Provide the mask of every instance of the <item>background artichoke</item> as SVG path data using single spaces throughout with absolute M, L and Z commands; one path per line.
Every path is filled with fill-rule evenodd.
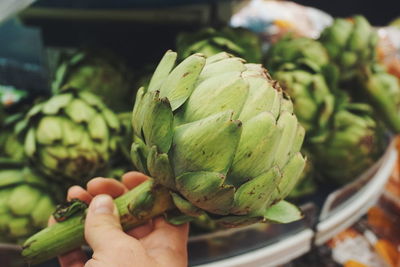
M 242 59 L 223 53 L 207 58 L 199 54 L 192 55 L 175 67 L 176 53 L 168 51 L 158 65 L 148 87 L 142 87 L 138 91 L 132 117 L 134 140 L 131 153 L 133 162 L 138 169 L 154 178 L 147 181 L 117 199 L 116 202 L 124 229 L 128 229 L 160 214 L 165 214 L 172 223 L 182 223 L 202 215 L 225 227 L 240 226 L 261 221 L 269 221 L 286 223 L 301 218 L 301 213 L 297 208 L 283 200 L 294 187 L 305 165 L 305 161 L 300 151 L 304 136 L 304 130 L 293 113 L 291 101 L 260 65 L 248 64 Z M 76 247 L 83 243 L 82 214 L 52 226 L 32 237 L 25 243 L 23 254 L 29 262 L 38 262 Z
M 28 168 L 21 168 L 21 166 L 10 167 L 2 165 L 0 172 L 0 240 L 3 242 L 21 243 L 29 236 L 41 229 L 47 226 L 48 219 L 55 208 L 56 198 L 60 199 L 63 197 L 58 187 L 50 184 L 34 173 Z
M 373 117 L 373 110 L 368 104 L 350 103 L 349 93 L 357 90 L 339 90 L 341 85 L 339 81 L 337 68 L 331 65 L 325 48 L 317 41 L 307 38 L 295 38 L 287 36 L 270 47 L 266 59 L 266 65 L 271 69 L 273 77 L 279 81 L 284 89 L 293 99 L 295 113 L 306 130 L 307 136 L 305 141 L 306 147 L 314 159 L 315 169 L 325 181 L 338 184 L 343 184 L 356 178 L 367 168 L 371 166 L 381 151 L 382 136 Z M 297 195 L 306 189 L 304 187 L 312 186 L 311 180 L 306 180 L 292 194 Z
M 264 63 L 271 72 L 272 74 L 282 68 L 290 68 L 288 69 L 298 68 L 315 72 L 321 72 L 324 66 L 330 63 L 330 59 L 325 47 L 319 42 L 309 38 L 303 37 L 295 37 L 289 34 L 288 34 L 270 47 L 267 53 Z
M 372 110 L 369 105 L 363 104 L 350 103 L 344 104 L 336 110 L 331 119 L 329 124 L 330 128 L 324 134 L 318 138 L 312 138 L 309 148 L 314 157 L 314 161 L 324 180 L 332 183 L 341 184 L 345 184 L 353 180 L 374 163 L 376 159 L 381 153 L 383 137 L 382 132 L 380 128 L 372 117 Z
M 308 136 L 312 136 L 316 134 L 325 127 L 329 117 L 333 112 L 335 100 L 327 81 L 324 75 L 326 75 L 329 61 L 325 48 L 317 41 L 307 38 L 294 38 L 287 36 L 272 46 L 268 52 L 265 62 L 268 69 L 271 71 L 273 78 L 279 81 L 283 88 L 292 98 L 294 106 L 294 111 L 300 122 L 305 129 Z
M 357 89 L 349 90 L 354 98 L 360 101 L 365 101 L 371 103 L 375 108 L 376 112 L 376 116 L 381 118 L 392 131 L 399 133 L 400 131 L 400 86 L 398 78 L 388 73 L 383 66 L 377 64 L 365 66 L 358 71 L 357 80 L 353 86 Z
M 25 119 L 18 124 L 18 131 L 24 131 L 25 135 L 24 147 L 26 155 L 33 165 L 52 179 L 62 180 L 67 183 L 72 182 L 81 184 L 86 180 L 91 178 L 106 167 L 111 155 L 116 151 L 120 128 L 118 118 L 98 97 L 86 91 L 78 91 L 74 89 L 69 89 L 53 96 L 48 100 L 33 107 L 28 113 Z
M 347 19 L 338 18 L 334 20 L 333 24 L 325 29 L 322 33 L 319 40 L 326 48 L 331 58 L 337 65 L 341 71 L 340 80 L 348 80 L 354 78 L 359 67 L 370 64 L 372 62 L 376 61 L 376 46 L 378 41 L 378 37 L 376 32 L 369 23 L 363 16 L 354 16 L 354 17 Z
M 201 53 L 207 56 L 211 56 L 224 51 L 253 63 L 260 63 L 262 58 L 261 43 L 258 36 L 249 30 L 242 28 L 232 28 L 226 27 L 219 30 L 212 28 L 205 28 L 193 33 L 180 33 L 177 38 L 176 43 L 176 48 L 181 60 L 195 53 Z
M 121 59 L 107 50 L 86 49 L 82 49 L 74 53 L 65 55 L 62 60 L 55 73 L 55 79 L 53 83 L 53 90 L 58 91 L 64 86 L 77 88 L 81 90 L 88 90 L 101 98 L 108 107 L 115 111 L 119 112 L 129 110 L 133 104 L 134 99 L 132 96 L 134 92 L 131 83 L 131 79 L 126 66 Z

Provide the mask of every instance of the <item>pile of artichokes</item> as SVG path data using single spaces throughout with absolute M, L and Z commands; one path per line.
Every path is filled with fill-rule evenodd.
M 278 80 L 284 89 L 293 99 L 295 113 L 306 130 L 305 148 L 312 155 L 309 159 L 309 164 L 314 165 L 307 174 L 312 179 L 317 178 L 323 183 L 345 184 L 354 180 L 364 171 L 374 163 L 381 153 L 385 142 L 384 127 L 395 132 L 400 132 L 400 88 L 398 79 L 387 72 L 383 66 L 379 65 L 376 54 L 377 34 L 364 17 L 359 16 L 348 19 L 336 19 L 331 26 L 325 29 L 318 40 L 302 37 L 286 36 L 270 47 L 265 59 L 265 64 L 271 72 L 273 78 Z

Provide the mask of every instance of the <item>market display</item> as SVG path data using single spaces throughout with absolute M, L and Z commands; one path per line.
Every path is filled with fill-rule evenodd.
M 141 55 L 125 58 L 122 49 L 98 46 L 93 42 L 76 47 L 52 47 L 45 60 L 48 67 L 48 93 L 36 94 L 14 98 L 8 87 L 0 88 L 0 243 L 22 245 L 23 259 L 30 264 L 40 263 L 81 246 L 85 242 L 83 228 L 87 205 L 76 200 L 64 203 L 67 190 L 72 185 L 84 186 L 93 177 L 105 177 L 119 180 L 124 173 L 136 169 L 151 178 L 115 200 L 124 230 L 128 230 L 161 215 L 172 224 L 191 222 L 193 235 L 252 225 L 258 222 L 288 224 L 302 219 L 304 199 L 312 202 L 325 197 L 334 190 L 356 183 L 382 156 L 392 137 L 400 132 L 400 58 L 390 42 L 361 15 L 322 21 L 325 28 L 315 30 L 315 17 L 312 24 L 299 22 L 298 29 L 293 21 L 277 19 L 272 23 L 249 19 L 262 6 L 261 2 L 244 7 L 232 20 L 230 26 L 224 25 L 195 27 L 195 31 L 177 30 L 170 48 L 177 51 L 133 51 L 153 56 L 142 61 Z M 333 250 L 347 238 L 366 234 L 355 227 L 334 238 L 324 249 Z M 359 266 L 346 254 L 347 259 L 334 260 L 346 266 Z M 59 222 L 46 228 L 48 219 L 52 214 Z M 393 267 L 398 261 L 380 256 Z M 387 242 L 375 250 L 385 253 Z M 307 265 L 308 260 L 300 259 L 297 266 Z M 274 13 L 280 5 L 271 1 Z M 154 56 L 163 54 L 160 61 L 154 61 Z M 398 20 L 394 20 L 391 27 L 398 27 Z M 371 221 L 374 209 L 367 216 Z M 395 242 L 390 240 L 391 252 Z M 361 187 L 367 182 L 363 181 L 357 186 Z

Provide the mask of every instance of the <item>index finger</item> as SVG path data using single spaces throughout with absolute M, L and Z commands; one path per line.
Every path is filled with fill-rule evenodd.
M 149 179 L 149 177 L 142 173 L 135 171 L 125 173 L 122 177 L 122 182 L 129 190 L 139 185 L 148 179 Z

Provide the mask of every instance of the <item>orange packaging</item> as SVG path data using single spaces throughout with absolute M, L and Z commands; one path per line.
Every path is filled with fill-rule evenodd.
M 369 266 L 360 263 L 353 260 L 351 260 L 347 261 L 344 265 L 344 267 L 367 267 Z
M 396 267 L 399 258 L 399 254 L 398 250 L 394 244 L 387 240 L 381 239 L 375 243 L 375 250 L 379 256 L 383 259 L 388 266 L 392 267 Z

